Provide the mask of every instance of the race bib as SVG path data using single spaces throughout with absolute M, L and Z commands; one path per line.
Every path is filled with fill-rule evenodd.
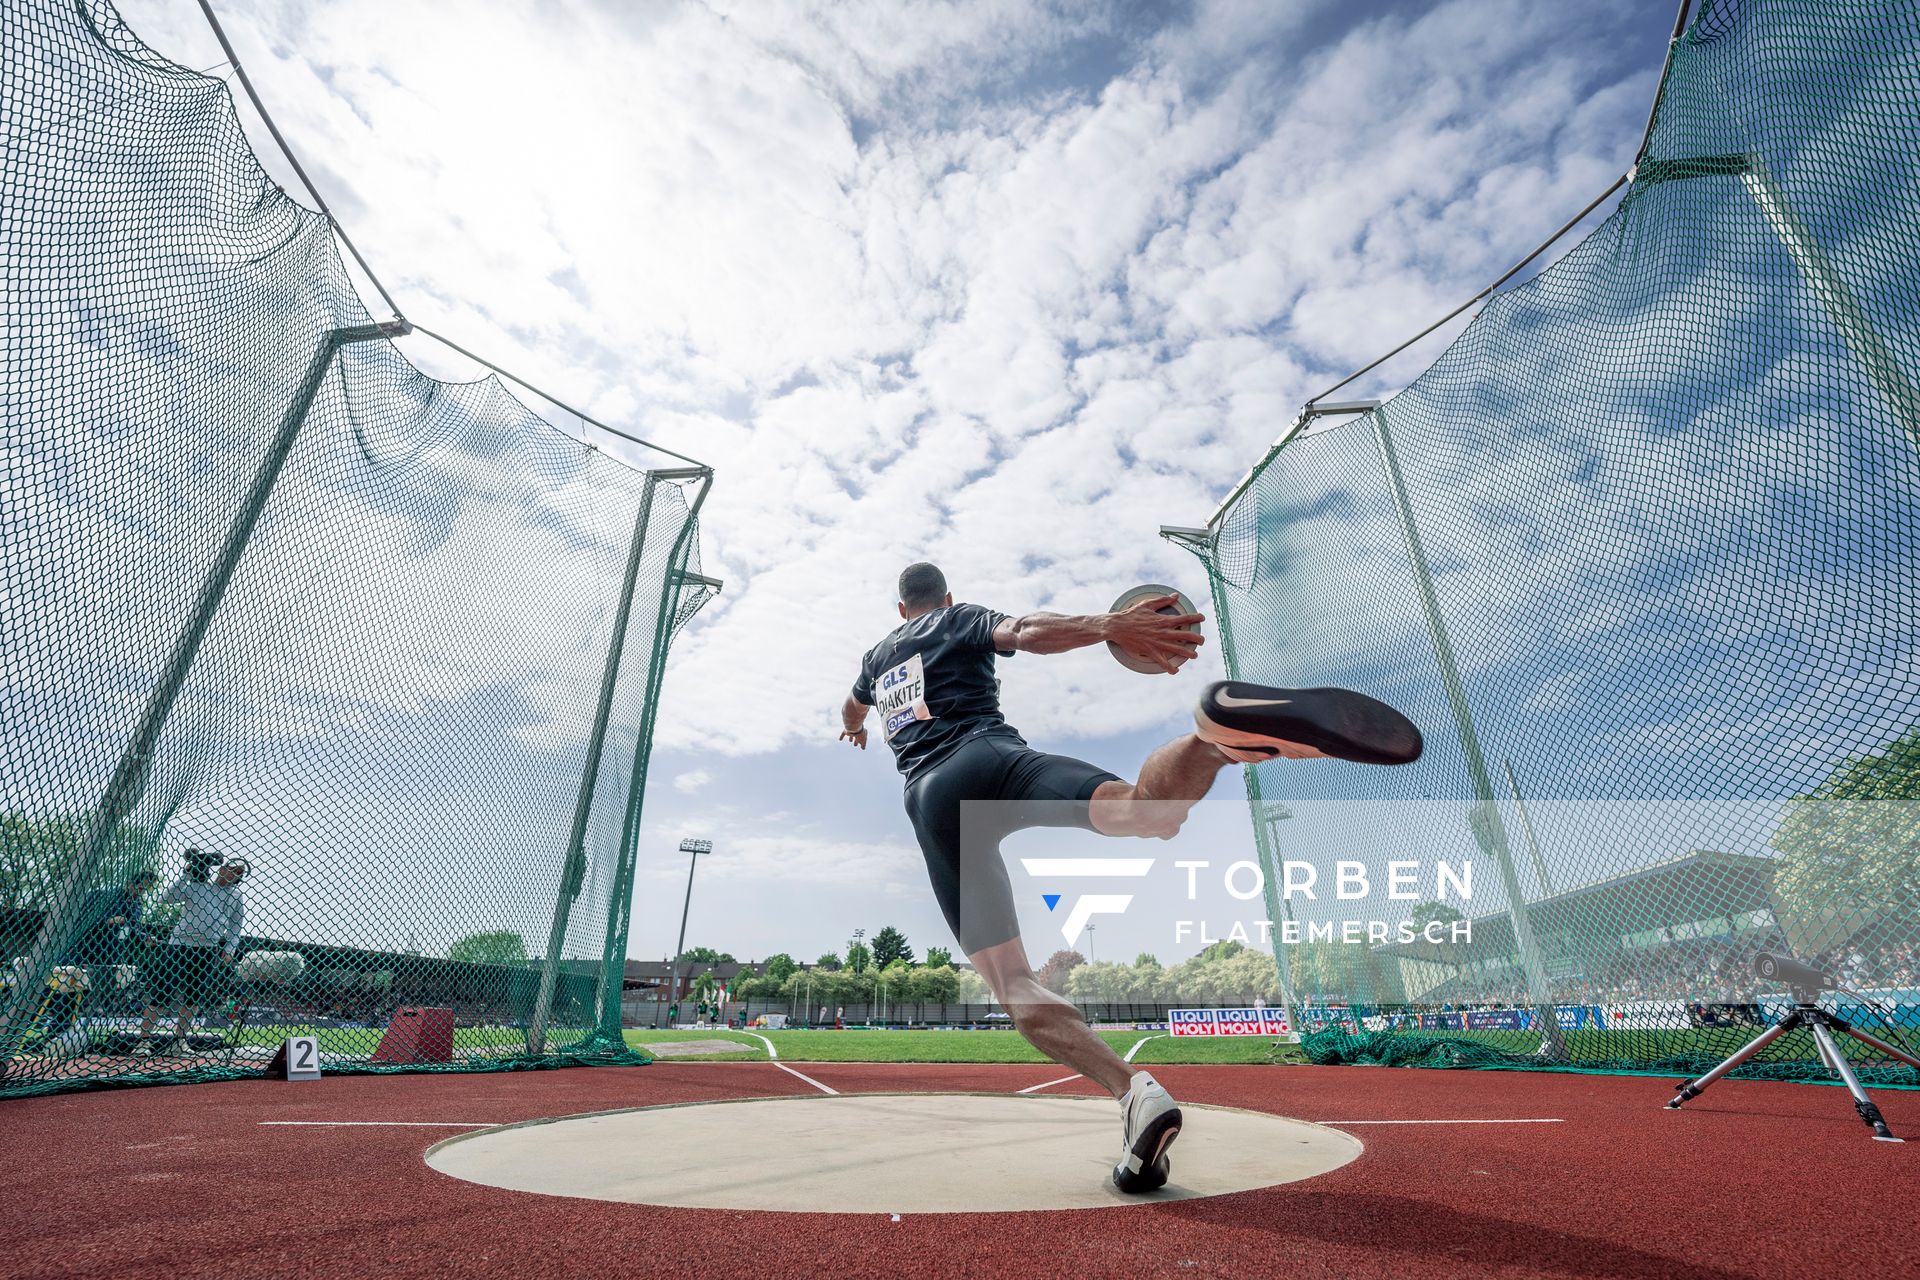
M 931 718 L 925 698 L 925 680 L 922 656 L 916 653 L 906 661 L 881 673 L 875 682 L 879 714 L 885 738 L 890 741 L 899 729 L 912 722 Z

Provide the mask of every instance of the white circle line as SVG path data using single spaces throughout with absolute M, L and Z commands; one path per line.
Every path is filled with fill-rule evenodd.
M 260 1126 L 336 1127 L 436 1127 L 489 1128 L 498 1126 L 500 1122 L 428 1122 L 351 1120 L 337 1121 L 285 1120 L 257 1121 Z

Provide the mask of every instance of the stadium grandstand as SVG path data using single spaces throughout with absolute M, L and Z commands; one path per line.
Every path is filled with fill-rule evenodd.
M 1531 903 L 1530 912 L 1544 967 L 1560 999 L 1563 1022 L 1689 1026 L 1738 1010 L 1757 1009 L 1767 998 L 1749 966 L 1760 951 L 1799 951 L 1813 925 L 1777 903 L 1773 893 L 1776 859 L 1700 849 L 1682 857 L 1577 887 Z M 1500 908 L 1470 917 L 1471 941 L 1387 943 L 1372 948 L 1380 1007 L 1403 1003 L 1412 1010 L 1451 1011 L 1526 1008 L 1526 982 L 1508 913 Z M 1899 992 L 1920 986 L 1920 952 L 1891 919 L 1875 919 L 1834 945 L 1806 952 L 1849 987 Z M 1690 905 L 1681 920 L 1672 911 L 1677 901 Z M 1329 1003 L 1306 995 L 1309 1007 Z

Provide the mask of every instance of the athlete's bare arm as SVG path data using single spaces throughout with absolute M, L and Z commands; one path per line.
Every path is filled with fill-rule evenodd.
M 1179 604 L 1177 596 L 1141 599 L 1126 610 L 1096 615 L 1060 615 L 1041 612 L 1005 620 L 996 627 L 993 638 L 998 649 L 1041 654 L 1062 653 L 1108 640 L 1139 659 L 1155 663 L 1171 674 L 1194 655 L 1195 648 L 1205 641 L 1199 633 L 1184 629 L 1205 620 L 1202 614 L 1162 614 L 1158 610 Z
M 864 751 L 867 742 L 866 717 L 871 708 L 850 694 L 842 706 L 843 730 L 839 736 L 841 740 L 850 741 Z

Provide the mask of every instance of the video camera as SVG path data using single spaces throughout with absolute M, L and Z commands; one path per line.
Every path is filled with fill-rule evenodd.
M 183 855 L 188 879 L 200 882 L 208 881 L 213 870 L 225 861 L 224 854 L 193 848 L 188 848 Z
M 1752 964 L 1754 974 L 1763 981 L 1780 982 L 1799 992 L 1816 993 L 1834 988 L 1836 984 L 1831 975 L 1791 956 L 1763 951 L 1755 955 Z

